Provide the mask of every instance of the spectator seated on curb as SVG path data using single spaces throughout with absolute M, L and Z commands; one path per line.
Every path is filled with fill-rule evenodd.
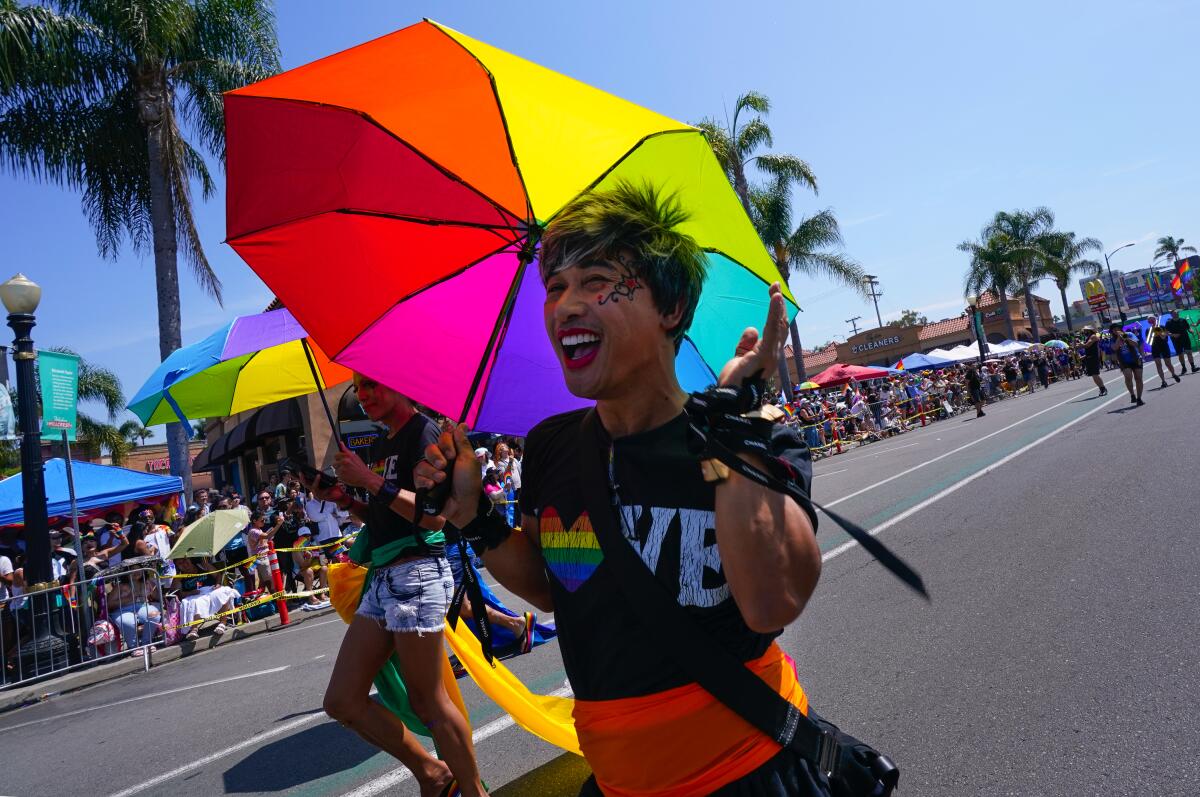
M 105 581 L 106 601 L 108 615 L 121 634 L 124 647 L 128 649 L 150 646 L 156 635 L 161 639 L 163 616 L 156 578 L 146 578 L 144 572 L 134 571 Z
M 313 538 L 313 531 L 310 524 L 299 529 L 295 547 L 303 549 L 292 552 L 293 565 L 303 585 L 305 592 L 311 592 L 317 587 L 316 582 L 319 577 L 320 588 L 329 588 L 328 571 L 324 555 L 321 550 L 306 550 L 318 544 Z M 306 611 L 322 609 L 331 606 L 329 598 L 310 594 L 300 608 Z
M 180 609 L 180 623 L 187 629 L 185 639 L 192 642 L 198 638 L 204 620 L 224 612 L 231 611 L 240 595 L 236 589 L 226 586 L 211 586 L 212 575 L 196 575 L 195 577 L 182 579 L 179 592 L 181 602 Z M 181 573 L 205 573 L 213 569 L 208 559 L 189 558 L 177 561 Z M 228 630 L 223 619 L 219 618 L 212 635 L 220 637 Z

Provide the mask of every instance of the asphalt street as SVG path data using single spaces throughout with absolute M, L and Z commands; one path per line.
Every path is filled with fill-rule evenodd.
M 1200 688 L 1200 640 L 1195 459 L 1199 450 L 1200 374 L 1164 390 L 1147 390 L 1145 408 L 1131 406 L 1116 374 L 1108 373 L 1111 393 L 1101 400 L 1089 381 L 1075 381 L 989 407 L 985 419 L 969 413 L 816 463 L 814 493 L 821 502 L 872 530 L 923 574 L 933 599 L 927 603 L 906 590 L 825 519 L 818 535 L 826 558 L 819 588 L 800 620 L 781 637 L 818 712 L 891 755 L 902 768 L 901 795 L 1192 795 L 1200 793 L 1200 726 L 1193 717 Z M 0 793 L 7 795 L 333 795 L 418 794 L 402 768 L 323 716 L 319 703 L 345 626 L 331 618 L 276 631 L 0 716 Z M 461 681 L 471 714 L 483 776 L 498 795 L 571 795 L 586 772 L 581 762 L 522 731 L 469 682 Z M 562 690 L 565 677 L 553 642 L 508 664 L 536 692 Z

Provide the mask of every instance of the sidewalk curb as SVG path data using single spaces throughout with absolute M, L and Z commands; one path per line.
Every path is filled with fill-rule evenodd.
M 144 660 L 142 656 L 117 658 L 110 662 L 0 692 L 0 714 L 45 701 L 49 699 L 122 677 L 144 671 Z M 333 614 L 334 610 L 330 607 L 316 611 L 301 611 L 298 606 L 290 615 L 288 627 L 282 626 L 277 615 L 271 615 L 265 618 L 230 628 L 221 639 L 208 634 L 193 642 L 183 642 L 153 651 L 151 655 L 151 668 L 156 666 L 227 646 L 231 642 L 300 625 L 309 620 Z

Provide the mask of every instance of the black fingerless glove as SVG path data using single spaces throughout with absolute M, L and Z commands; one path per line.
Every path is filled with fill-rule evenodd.
M 459 530 L 462 538 L 468 542 L 477 555 L 481 556 L 487 551 L 498 547 L 511 535 L 512 529 L 504 515 L 484 492 L 480 494 L 476 517 Z

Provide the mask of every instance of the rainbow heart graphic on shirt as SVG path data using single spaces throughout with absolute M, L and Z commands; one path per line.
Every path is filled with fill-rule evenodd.
M 546 507 L 541 513 L 539 523 L 539 534 L 543 557 L 552 573 L 569 592 L 574 592 L 589 579 L 604 558 L 587 514 L 583 512 L 568 529 L 564 529 L 562 521 L 554 507 Z

